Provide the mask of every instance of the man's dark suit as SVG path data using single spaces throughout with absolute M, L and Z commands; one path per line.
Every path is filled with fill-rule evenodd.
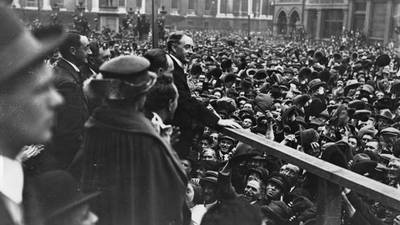
M 183 69 L 176 61 L 172 56 L 174 63 L 174 69 L 173 74 L 174 82 L 178 90 L 179 95 L 178 104 L 173 123 L 180 127 L 181 134 L 180 138 L 180 142 L 174 146 L 175 149 L 181 157 L 185 157 L 189 152 L 192 142 L 194 135 L 193 128 L 193 124 L 197 123 L 208 126 L 212 127 L 216 126 L 219 119 L 212 111 L 208 110 L 204 104 L 191 96 L 190 90 L 187 83 L 187 77 Z
M 67 168 L 70 164 L 81 146 L 83 139 L 83 132 L 84 124 L 89 116 L 87 101 L 83 91 L 82 86 L 84 79 L 79 71 L 78 73 L 65 59 L 60 59 L 56 64 L 55 69 L 55 85 L 57 90 L 64 97 L 64 104 L 56 111 L 56 123 L 54 127 L 52 141 L 48 146 L 47 151 L 54 156 L 62 169 Z

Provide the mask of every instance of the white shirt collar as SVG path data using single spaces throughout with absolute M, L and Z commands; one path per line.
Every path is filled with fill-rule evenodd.
M 173 59 L 178 65 L 179 66 L 182 68 L 184 68 L 184 66 L 182 62 L 177 58 L 173 55 L 171 54 L 168 55 L 173 58 Z
M 22 203 L 22 195 L 24 182 L 23 171 L 21 163 L 15 160 L 8 158 L 4 156 L 0 155 L 0 192 L 5 196 L 14 202 L 18 204 Z
M 64 58 L 62 59 L 64 60 L 73 67 L 74 70 L 79 73 L 80 71 L 78 67 L 76 65 Z

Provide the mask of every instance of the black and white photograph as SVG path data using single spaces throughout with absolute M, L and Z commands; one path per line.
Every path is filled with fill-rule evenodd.
M 0 225 L 400 225 L 400 0 L 0 0 Z

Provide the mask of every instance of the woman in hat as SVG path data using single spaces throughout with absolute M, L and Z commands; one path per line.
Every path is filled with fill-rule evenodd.
M 83 146 L 83 175 L 82 180 L 84 189 L 90 191 L 101 190 L 105 193 L 98 198 L 93 206 L 101 218 L 100 224 L 117 224 L 122 225 L 139 224 L 158 225 L 171 223 L 182 224 L 184 217 L 182 211 L 185 200 L 185 192 L 187 184 L 187 177 L 176 154 L 169 145 L 155 130 L 151 123 L 143 114 L 146 95 L 156 82 L 156 74 L 148 71 L 150 64 L 148 60 L 142 57 L 130 55 L 114 58 L 100 67 L 102 78 L 92 80 L 90 86 L 95 94 L 103 97 L 104 101 L 103 105 L 97 108 L 85 126 L 85 138 Z

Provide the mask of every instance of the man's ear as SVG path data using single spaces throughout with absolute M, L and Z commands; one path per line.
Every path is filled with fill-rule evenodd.
M 173 104 L 174 99 L 169 99 L 168 104 L 168 111 L 171 112 L 172 112 Z
M 76 48 L 72 46 L 71 46 L 69 50 L 71 54 L 71 55 L 75 55 L 76 53 Z
M 165 70 L 163 68 L 159 68 L 157 71 L 157 75 L 159 76 L 163 74 Z

